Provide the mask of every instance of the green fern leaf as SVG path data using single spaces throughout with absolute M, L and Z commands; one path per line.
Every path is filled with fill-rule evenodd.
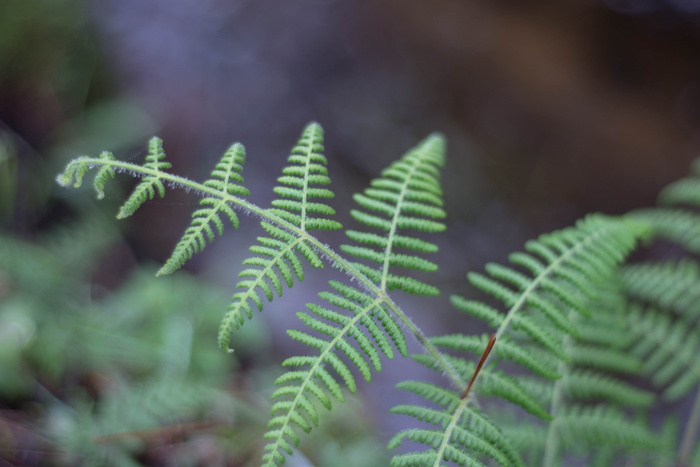
M 148 153 L 144 167 L 154 172 L 152 175 L 146 175 L 135 188 L 130 196 L 121 207 L 117 215 L 117 219 L 123 219 L 130 216 L 145 202 L 154 198 L 158 194 L 162 199 L 165 195 L 165 186 L 159 174 L 161 172 L 170 168 L 172 164 L 164 161 L 165 155 L 163 148 L 163 143 L 160 138 L 154 137 L 149 141 Z
M 170 274 L 178 269 L 196 253 L 204 249 L 208 241 L 213 242 L 216 233 L 222 236 L 224 229 L 224 223 L 221 218 L 222 213 L 233 224 L 234 228 L 238 228 L 239 220 L 237 215 L 226 199 L 225 195 L 248 196 L 250 191 L 242 186 L 243 178 L 240 173 L 242 170 L 245 159 L 245 148 L 237 142 L 226 151 L 211 174 L 211 178 L 204 182 L 204 186 L 221 193 L 220 196 L 207 196 L 200 200 L 200 208 L 193 213 L 191 224 L 186 230 L 169 258 L 156 275 Z
M 700 346 L 700 332 L 686 320 L 673 321 L 668 315 L 656 311 L 652 309 L 644 311 L 638 306 L 633 306 L 629 313 L 629 320 L 630 332 L 636 338 L 636 342 L 629 352 L 643 360 L 645 373 L 650 376 L 655 386 L 664 388 L 663 398 L 672 401 L 682 398 L 700 382 L 700 362 L 697 357 Z
M 309 245 L 307 237 L 301 236 L 266 222 L 261 223 L 271 237 L 258 237 L 259 244 L 250 248 L 254 256 L 242 262 L 248 267 L 239 274 L 241 278 L 236 287 L 241 290 L 235 294 L 219 329 L 219 345 L 223 348 L 228 348 L 231 334 L 243 324 L 246 318 L 251 319 L 255 308 L 262 312 L 263 302 L 260 293 L 269 301 L 283 294 L 283 283 L 292 288 L 295 280 L 303 280 L 304 272 L 300 257 L 304 257 L 314 268 L 322 267 L 323 263 L 314 249 Z M 323 129 L 316 123 L 311 123 L 304 130 L 298 143 L 292 150 L 282 176 L 277 180 L 280 184 L 273 191 L 282 198 L 272 201 L 273 208 L 268 211 L 305 232 L 320 229 L 331 230 L 342 228 L 341 224 L 328 218 L 336 213 L 329 205 L 315 201 L 320 198 L 328 199 L 334 196 L 332 191 L 324 187 L 330 183 L 326 167 L 327 162 L 323 154 Z
M 563 375 L 562 370 L 578 359 L 598 366 L 603 364 L 594 357 L 604 355 L 615 358 L 611 364 L 618 370 L 629 370 L 639 359 L 631 357 L 626 361 L 620 352 L 605 352 L 605 348 L 574 346 L 565 343 L 579 336 L 576 323 L 593 314 L 592 305 L 604 291 L 603 284 L 634 246 L 637 240 L 648 235 L 648 226 L 623 218 L 613 218 L 595 215 L 585 218 L 574 227 L 542 236 L 526 243 L 527 253 L 515 253 L 510 256 L 511 262 L 521 270 L 494 264 L 486 265 L 486 274 L 470 273 L 467 278 L 476 287 L 505 304 L 508 309 L 506 315 L 486 304 L 456 296 L 451 297 L 452 303 L 460 310 L 486 322 L 495 329 L 496 342 L 489 358 L 515 362 L 546 378 L 557 378 Z M 457 392 L 450 391 L 453 403 L 444 411 L 452 422 L 447 425 L 443 424 L 428 438 L 420 431 L 407 430 L 400 435 L 399 439 L 409 439 L 428 445 L 428 451 L 397 456 L 399 465 L 438 465 L 449 458 L 459 465 L 483 465 L 480 459 L 484 456 L 494 459 L 500 465 L 511 465 L 513 461 L 504 462 L 488 448 L 476 445 L 469 446 L 475 453 L 468 459 L 445 457 L 449 445 L 453 442 L 451 433 L 458 427 L 477 437 L 484 437 L 479 428 L 464 421 L 460 418 L 471 411 L 472 397 L 461 398 Z M 479 393 L 503 398 L 545 420 L 551 420 L 555 415 L 558 425 L 560 413 L 555 411 L 551 414 L 541 405 L 555 394 L 550 386 L 521 377 L 515 378 L 495 369 L 495 364 L 481 367 L 474 389 Z M 479 355 L 485 346 L 486 335 L 478 339 L 454 334 L 433 338 L 431 342 L 461 354 L 469 352 Z M 603 379 L 595 388 L 598 396 L 620 397 L 621 385 Z M 449 360 L 467 380 L 475 370 L 476 364 L 448 355 Z M 428 419 L 427 408 L 412 406 L 410 410 L 402 406 L 400 413 L 422 414 L 423 419 Z M 439 369 L 430 355 L 415 355 L 414 359 L 434 369 Z M 413 458 L 428 459 L 426 464 L 401 464 Z M 635 393 L 637 403 L 647 403 L 648 394 Z M 502 455 L 514 451 L 508 442 L 504 441 Z M 567 373 L 567 382 L 575 380 L 576 374 Z M 593 394 L 593 387 L 584 387 L 581 391 Z M 442 449 L 434 448 L 437 438 Z M 574 348 L 578 353 L 570 354 Z
M 392 449 L 397 447 L 405 440 L 423 444 L 428 447 L 427 451 L 394 456 L 391 466 L 441 466 L 443 461 L 451 461 L 463 466 L 483 466 L 481 459 L 484 455 L 493 459 L 501 466 L 524 466 L 499 428 L 479 411 L 470 407 L 455 393 L 429 383 L 414 381 L 405 381 L 396 386 L 420 396 L 436 408 L 411 405 L 400 405 L 392 408 L 390 412 L 412 417 L 437 427 L 430 429 L 410 429 L 399 432 L 389 443 L 388 447 Z M 479 453 L 474 456 L 471 452 Z
M 283 463 L 285 452 L 289 453 L 299 441 L 299 431 L 308 432 L 319 423 L 317 404 L 330 410 L 332 398 L 343 401 L 343 387 L 355 392 L 357 388 L 355 369 L 367 381 L 371 380 L 373 371 L 381 371 L 381 355 L 393 359 L 395 349 L 407 356 L 407 346 L 404 334 L 395 318 L 390 313 L 387 291 L 396 289 L 415 294 L 437 294 L 436 288 L 406 275 L 392 273 L 393 267 L 426 271 L 434 271 L 437 266 L 415 254 L 437 251 L 435 244 L 415 237 L 405 231 L 435 232 L 444 230 L 444 224 L 436 220 L 444 217 L 438 175 L 443 162 L 444 142 L 440 136 L 432 135 L 381 173 L 382 177 L 371 182 L 371 187 L 355 198 L 361 209 L 351 211 L 353 217 L 368 227 L 379 230 L 374 232 L 349 231 L 347 236 L 358 244 L 340 246 L 344 252 L 362 262 L 352 262 L 364 290 L 335 281 L 329 282 L 333 292 L 324 292 L 319 295 L 331 306 L 308 304 L 309 313 L 298 313 L 299 318 L 314 332 L 288 331 L 291 337 L 313 348 L 318 353 L 313 356 L 288 358 L 283 365 L 296 368 L 282 376 L 275 382 L 279 386 L 272 396 L 276 401 L 272 408 L 264 460 L 266 467 Z
M 658 263 L 644 263 L 625 267 L 621 272 L 621 277 L 628 294 L 637 300 L 652 304 L 685 316 L 691 322 L 700 318 L 700 264 L 688 258 L 678 261 L 669 261 Z
M 587 370 L 576 370 L 566 375 L 562 383 L 565 390 L 570 397 L 579 400 L 602 400 L 613 401 L 621 405 L 637 407 L 648 407 L 654 402 L 654 394 L 648 391 L 642 390 L 628 383 L 613 378 L 600 373 Z
M 691 212 L 677 209 L 654 208 L 634 211 L 630 215 L 630 216 L 651 226 L 654 236 L 673 242 L 694 253 L 700 253 L 700 216 Z

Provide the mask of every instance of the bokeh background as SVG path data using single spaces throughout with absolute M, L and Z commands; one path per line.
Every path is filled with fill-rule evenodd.
M 115 223 L 112 215 L 133 182 L 123 176 L 100 204 L 87 189 L 65 191 L 53 179 L 71 157 L 111 150 L 120 158 L 141 162 L 149 135 L 161 136 L 174 171 L 193 179 L 205 179 L 223 150 L 236 140 L 245 144 L 248 156 L 244 175 L 254 201 L 265 207 L 272 198 L 272 187 L 288 153 L 307 121 L 323 124 L 338 217 L 349 226 L 350 195 L 362 189 L 371 177 L 433 130 L 448 138 L 448 163 L 444 178 L 449 225 L 436 260 L 442 268 L 431 280 L 445 292 L 439 300 L 398 300 L 429 334 L 470 326 L 450 311 L 447 298 L 451 292 L 469 293 L 463 275 L 489 261 L 501 261 L 530 237 L 568 225 L 592 210 L 615 214 L 653 203 L 660 187 L 684 175 L 691 160 L 698 155 L 700 112 L 700 0 L 495 0 L 255 1 L 1 0 L 0 7 L 0 301 L 0 351 L 0 465 L 66 463 L 98 456 L 137 464 L 245 465 L 258 455 L 251 429 L 225 430 L 230 425 L 264 428 L 270 384 L 279 372 L 278 363 L 296 349 L 283 330 L 300 325 L 293 315 L 322 288 L 327 273 L 313 274 L 254 319 L 235 358 L 215 353 L 215 329 L 258 227 L 252 218 L 196 256 L 175 280 L 195 300 L 167 300 L 169 287 L 149 278 L 154 264 L 167 259 L 198 201 L 186 193 L 170 192 L 164 200 L 148 203 L 132 220 Z M 367 404 L 329 422 L 325 437 L 305 448 L 293 465 L 332 465 L 333 456 L 375 455 L 382 466 L 382 445 L 402 424 L 385 414 L 392 384 L 418 369 L 407 362 L 377 376 L 379 389 L 367 392 Z M 168 424 L 161 413 L 120 429 L 137 435 L 99 441 L 96 452 L 81 452 L 81 438 L 118 432 L 104 407 L 123 407 L 125 397 L 151 390 L 157 395 L 169 364 L 183 385 L 206 382 L 230 410 L 221 410 L 211 395 Z M 167 359 L 169 344 L 188 356 L 185 369 Z M 348 457 L 356 465 L 372 465 L 368 459 Z M 328 242 L 337 246 L 343 237 L 327 235 Z M 191 336 L 187 348 L 177 332 Z M 156 433 L 152 426 L 178 428 Z M 114 350 L 102 356 L 106 341 Z M 186 330 L 170 328 L 180 321 Z

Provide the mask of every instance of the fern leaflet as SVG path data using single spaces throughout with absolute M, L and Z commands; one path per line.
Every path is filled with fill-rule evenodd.
M 219 235 L 223 235 L 224 223 L 220 217 L 223 213 L 236 229 L 239 225 L 239 218 L 224 196 L 205 196 L 200 202 L 200 208 L 193 212 L 191 224 L 181 238 L 170 257 L 158 272 L 157 275 L 169 274 L 180 268 L 195 253 L 204 249 L 207 241 L 212 242 L 215 236 L 215 228 Z M 250 194 L 249 190 L 242 186 L 243 180 L 241 173 L 245 157 L 245 149 L 240 143 L 236 143 L 225 152 L 213 171 L 210 178 L 204 182 L 204 186 L 228 195 L 246 196 Z
M 407 355 L 407 345 L 401 328 L 392 315 L 387 290 L 397 289 L 416 294 L 436 294 L 438 289 L 410 277 L 389 272 L 396 266 L 411 269 L 434 270 L 434 264 L 419 257 L 415 253 L 436 251 L 435 245 L 403 231 L 433 232 L 443 230 L 445 226 L 438 219 L 443 217 L 439 171 L 443 163 L 444 142 L 440 136 L 430 136 L 383 172 L 363 194 L 354 197 L 362 209 L 352 210 L 352 216 L 375 232 L 348 231 L 347 235 L 357 244 L 340 246 L 348 254 L 371 264 L 356 261 L 352 265 L 368 278 L 378 291 L 363 290 L 335 281 L 329 282 L 332 290 L 319 295 L 328 303 L 324 305 L 308 304 L 309 313 L 298 313 L 299 318 L 318 335 L 294 330 L 288 331 L 291 337 L 317 350 L 318 355 L 290 357 L 283 364 L 294 369 L 277 378 L 269 430 L 265 437 L 268 441 L 264 458 L 266 467 L 284 463 L 283 450 L 290 454 L 299 441 L 299 431 L 310 432 L 319 422 L 319 405 L 331 410 L 333 399 L 343 401 L 343 385 L 354 393 L 358 385 L 348 362 L 356 367 L 365 380 L 371 380 L 373 370 L 381 370 L 381 354 L 393 359 L 395 347 L 402 355 Z
M 695 261 L 687 258 L 677 261 L 668 261 L 657 263 L 648 262 L 624 267 L 621 272 L 621 278 L 628 294 L 636 300 L 655 305 L 661 308 L 672 311 L 678 315 L 683 314 L 687 322 L 693 322 L 700 318 L 700 265 Z
M 633 211 L 630 215 L 642 222 L 651 226 L 654 236 L 676 243 L 691 252 L 700 253 L 700 217 L 696 214 L 683 210 L 677 209 L 656 208 L 652 209 L 645 209 Z
M 145 176 L 141 182 L 136 186 L 128 199 L 124 202 L 117 215 L 117 219 L 123 219 L 130 216 L 145 202 L 154 198 L 157 193 L 162 199 L 165 195 L 165 186 L 160 176 L 160 172 L 169 169 L 172 165 L 168 162 L 164 161 L 165 155 L 163 148 L 163 143 L 161 139 L 157 137 L 153 137 L 149 142 L 148 151 L 146 158 L 145 168 L 153 170 L 155 174 Z
M 278 180 L 279 184 L 273 191 L 281 197 L 272 202 L 273 207 L 269 211 L 300 229 L 300 235 L 263 221 L 263 227 L 271 237 L 258 237 L 259 244 L 250 248 L 255 255 L 242 263 L 248 267 L 239 274 L 240 280 L 236 287 L 241 290 L 234 295 L 230 306 L 220 326 L 219 335 L 219 346 L 227 349 L 232 331 L 241 326 L 246 318 L 251 318 L 254 306 L 262 312 L 263 302 L 260 293 L 269 301 L 273 300 L 275 293 L 281 297 L 284 283 L 291 288 L 295 278 L 303 281 L 304 273 L 300 257 L 304 257 L 313 267 L 323 267 L 323 263 L 314 249 L 309 244 L 309 237 L 304 235 L 308 231 L 321 229 L 332 230 L 342 228 L 341 224 L 328 218 L 336 213 L 332 208 L 315 200 L 333 198 L 333 192 L 324 187 L 330 183 L 326 167 L 327 161 L 323 154 L 323 131 L 319 124 L 311 123 L 305 128 L 298 143 L 292 150 L 282 176 Z

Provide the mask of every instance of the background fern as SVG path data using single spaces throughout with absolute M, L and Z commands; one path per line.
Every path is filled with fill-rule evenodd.
M 629 441 L 652 443 L 652 437 L 641 435 L 631 436 L 633 424 L 627 424 L 628 430 L 621 429 L 618 412 L 584 409 L 564 409 L 562 396 L 574 378 L 584 377 L 576 385 L 588 395 L 595 392 L 598 399 L 607 395 L 619 400 L 626 388 L 622 382 L 571 371 L 569 365 L 582 362 L 597 367 L 599 347 L 586 348 L 578 345 L 578 352 L 573 352 L 578 320 L 590 319 L 592 307 L 589 302 L 598 298 L 600 287 L 634 246 L 636 240 L 645 235 L 645 228 L 628 220 L 591 216 L 571 228 L 543 236 L 526 244 L 527 253 L 513 253 L 510 261 L 527 272 L 494 264 L 486 265 L 487 275 L 471 273 L 467 276 L 471 283 L 510 307 L 505 315 L 487 304 L 453 295 L 452 302 L 459 310 L 485 321 L 495 329 L 494 359 L 513 361 L 544 380 L 512 376 L 497 370 L 496 362 L 484 366 L 478 376 L 476 390 L 480 393 L 503 398 L 545 421 L 538 444 L 542 449 L 531 463 L 556 464 L 559 454 L 558 444 L 566 442 L 565 435 L 580 441 L 586 438 L 572 434 L 583 426 L 611 427 L 614 431 L 621 430 L 630 435 Z M 508 440 L 493 422 L 487 420 L 471 395 L 442 389 L 428 383 L 406 382 L 399 386 L 421 395 L 428 402 L 440 405 L 439 409 L 420 406 L 399 406 L 392 411 L 433 423 L 434 428 L 402 431 L 389 444 L 396 448 L 404 439 L 426 444 L 426 451 L 395 456 L 392 463 L 397 466 L 440 465 L 448 460 L 460 465 L 482 465 L 483 456 L 492 458 L 500 465 L 525 465 Z M 484 347 L 485 335 L 481 339 L 460 335 L 432 338 L 437 345 L 462 353 L 466 351 L 479 355 Z M 475 372 L 475 365 L 455 356 L 450 358 L 466 379 Z M 415 360 L 435 369 L 432 359 L 424 355 L 415 355 Z M 589 443 L 605 438 L 604 433 L 590 432 Z M 602 362 L 610 363 L 610 351 Z M 539 424 L 528 419 L 528 426 Z M 645 405 L 650 398 L 641 396 Z

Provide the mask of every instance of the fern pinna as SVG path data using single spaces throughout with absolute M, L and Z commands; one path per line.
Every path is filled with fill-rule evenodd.
M 221 218 L 222 213 L 236 229 L 239 225 L 239 218 L 224 196 L 217 196 L 205 195 L 200 201 L 200 209 L 193 211 L 191 225 L 187 229 L 176 246 L 171 256 L 159 271 L 158 275 L 169 274 L 180 268 L 195 253 L 204 249 L 207 241 L 212 242 L 215 236 L 214 227 L 219 235 L 223 235 L 224 223 Z M 228 195 L 241 196 L 246 196 L 250 194 L 249 190 L 242 186 L 243 180 L 241 173 L 245 159 L 245 149 L 240 143 L 236 143 L 226 151 L 211 174 L 211 178 L 204 182 L 204 186 Z
M 298 143 L 292 150 L 282 176 L 277 181 L 281 184 L 274 188 L 274 192 L 281 197 L 272 202 L 273 207 L 268 211 L 298 228 L 297 233 L 263 220 L 262 225 L 270 237 L 258 237 L 259 244 L 251 247 L 251 251 L 256 255 L 244 261 L 247 268 L 238 275 L 243 278 L 235 287 L 242 290 L 235 294 L 220 327 L 218 344 L 223 348 L 228 347 L 231 333 L 243 323 L 246 317 L 252 317 L 253 306 L 262 311 L 263 303 L 260 293 L 269 301 L 273 300 L 275 292 L 280 297 L 283 291 L 283 282 L 292 287 L 295 277 L 302 281 L 304 277 L 304 269 L 301 263 L 301 255 L 314 267 L 322 267 L 323 263 L 313 246 L 309 244 L 310 237 L 307 233 L 317 229 L 332 230 L 342 228 L 341 224 L 328 218 L 336 213 L 331 207 L 315 200 L 333 198 L 333 192 L 324 186 L 330 183 L 326 167 L 327 161 L 323 153 L 323 131 L 319 124 L 312 123 L 306 127 Z
M 411 231 L 434 232 L 444 230 L 441 190 L 439 182 L 439 170 L 443 163 L 444 142 L 440 136 L 431 136 L 381 173 L 382 177 L 372 181 L 370 187 L 354 198 L 361 208 L 351 211 L 352 216 L 370 231 L 346 231 L 353 244 L 340 246 L 344 252 L 358 259 L 351 264 L 364 278 L 357 287 L 334 281 L 329 282 L 332 290 L 319 295 L 328 303 L 307 305 L 309 313 L 298 312 L 299 317 L 315 334 L 293 330 L 288 331 L 289 335 L 317 350 L 317 355 L 289 357 L 282 365 L 294 368 L 279 377 L 276 383 L 279 387 L 272 396 L 276 401 L 272 408 L 273 417 L 265 437 L 268 441 L 264 458 L 265 465 L 276 465 L 284 462 L 283 450 L 290 454 L 299 440 L 299 431 L 308 432 L 319 423 L 319 407 L 331 408 L 333 399 L 343 402 L 343 386 L 355 393 L 357 385 L 349 363 L 355 366 L 365 380 L 371 381 L 372 370 L 381 370 L 381 354 L 393 359 L 395 347 L 402 355 L 407 355 L 407 345 L 402 331 L 392 314 L 392 305 L 388 300 L 387 291 L 396 289 L 415 294 L 431 295 L 437 293 L 437 289 L 403 274 L 393 273 L 394 267 L 432 271 L 437 267 L 417 254 L 436 251 L 436 244 L 416 237 Z
M 567 423 L 571 410 L 562 407 L 565 387 L 576 376 L 568 370 L 573 361 L 573 342 L 578 336 L 578 321 L 590 315 L 592 308 L 588 302 L 599 296 L 601 284 L 632 249 L 637 239 L 646 234 L 646 227 L 629 220 L 595 215 L 581 221 L 574 227 L 546 235 L 526 244 L 527 253 L 515 253 L 510 256 L 511 268 L 491 263 L 485 267 L 488 274 L 470 273 L 467 277 L 472 284 L 506 305 L 508 311 L 504 314 L 486 303 L 454 296 L 450 299 L 457 309 L 487 323 L 494 328 L 495 342 L 491 360 L 479 372 L 476 387 L 478 393 L 503 398 L 544 421 L 539 439 L 542 449 L 536 457 L 546 465 L 556 465 L 560 444 L 576 423 Z M 525 465 L 511 444 L 510 438 L 488 418 L 473 396 L 460 388 L 448 390 L 426 382 L 406 381 L 398 386 L 425 399 L 429 406 L 405 405 L 394 407 L 393 412 L 410 416 L 431 424 L 432 428 L 410 429 L 400 432 L 390 441 L 390 447 L 396 447 L 406 440 L 426 445 L 426 450 L 394 456 L 392 466 L 439 466 L 451 461 L 458 465 L 471 466 L 486 465 L 483 457 L 490 457 L 499 465 Z M 480 354 L 486 345 L 486 335 L 479 338 L 455 334 L 430 339 L 439 347 L 454 351 Z M 579 413 L 596 419 L 599 434 L 605 430 L 607 420 L 617 426 L 617 413 L 580 409 Z M 514 362 L 530 371 L 533 376 L 515 378 L 498 369 L 498 360 Z M 475 374 L 475 364 L 456 356 L 448 358 L 465 379 Z M 649 443 L 649 436 L 634 432 L 632 423 L 621 431 L 634 439 L 630 442 Z M 413 358 L 428 367 L 438 369 L 430 355 L 417 355 Z M 587 377 L 582 379 L 595 386 L 597 380 Z M 584 350 L 580 358 L 596 354 Z M 537 427 L 530 419 L 529 430 Z

